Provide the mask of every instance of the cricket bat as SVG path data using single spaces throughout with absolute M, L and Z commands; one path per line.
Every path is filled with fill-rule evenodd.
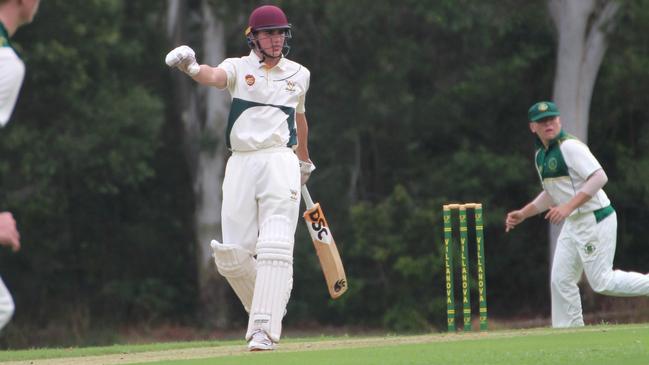
M 328 224 L 319 203 L 314 203 L 308 191 L 306 185 L 302 185 L 302 196 L 306 206 L 306 210 L 303 215 L 309 232 L 313 242 L 325 279 L 329 293 L 332 299 L 337 299 L 347 291 L 348 287 L 346 276 L 339 252 L 333 238 Z

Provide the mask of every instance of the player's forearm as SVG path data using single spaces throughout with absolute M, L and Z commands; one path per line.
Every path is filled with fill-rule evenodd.
M 227 85 L 227 76 L 226 72 L 221 69 L 217 67 L 212 67 L 205 64 L 201 64 L 199 72 L 195 75 L 191 77 L 200 84 L 208 86 L 214 86 L 220 89 L 224 89 Z
M 551 196 L 544 190 L 531 202 L 533 204 L 536 209 L 536 213 L 532 214 L 534 215 L 545 211 L 549 209 L 554 203 Z
M 310 162 L 310 158 L 309 155 L 308 150 L 305 146 L 301 145 L 300 145 L 296 148 L 295 152 L 299 160 L 302 161 Z
M 566 207 L 570 209 L 571 212 L 577 209 L 587 202 L 605 185 L 608 180 L 607 176 L 603 170 L 604 169 L 599 169 L 590 176 L 582 187 L 572 199 L 566 203 Z
M 298 145 L 295 152 L 299 159 L 299 160 L 304 161 L 310 162 L 308 147 L 308 124 L 305 117 L 304 113 L 297 113 L 296 116 L 297 129 Z
M 590 175 L 587 180 L 578 192 L 583 192 L 592 197 L 607 183 L 608 179 L 606 174 L 603 169 L 599 169 Z
M 535 206 L 534 202 L 530 202 L 521 209 L 520 208 L 520 212 L 522 215 L 522 219 L 524 220 L 535 215 L 539 214 L 540 212 L 536 205 Z
M 552 205 L 553 201 L 549 194 L 544 190 L 535 197 L 535 199 L 530 202 L 518 211 L 522 214 L 522 219 L 526 219 L 533 216 L 545 211 Z

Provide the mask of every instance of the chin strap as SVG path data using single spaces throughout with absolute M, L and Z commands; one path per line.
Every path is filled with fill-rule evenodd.
M 278 58 L 285 57 L 289 54 L 290 50 L 290 45 L 288 45 L 286 39 L 284 42 L 282 49 L 283 50 L 281 55 L 277 57 L 274 57 L 268 54 L 260 47 L 258 41 L 254 38 L 254 34 L 253 37 L 249 39 L 248 43 L 251 48 L 256 48 L 260 52 L 262 56 L 260 61 L 259 62 L 260 64 L 265 62 L 266 59 L 269 58 L 273 59 Z
M 281 58 L 283 56 L 274 57 L 268 54 L 260 47 L 259 47 L 258 43 L 255 43 L 255 47 L 259 50 L 262 56 L 259 62 L 260 64 L 266 62 L 264 61 L 268 58 L 273 59 L 277 58 Z

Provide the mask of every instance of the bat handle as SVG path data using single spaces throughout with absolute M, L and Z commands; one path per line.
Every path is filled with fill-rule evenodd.
M 305 203 L 307 209 L 309 209 L 314 206 L 314 203 L 306 186 L 306 184 L 303 184 L 301 188 L 302 197 Z

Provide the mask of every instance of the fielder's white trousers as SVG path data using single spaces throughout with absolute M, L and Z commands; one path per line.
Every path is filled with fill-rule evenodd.
M 0 277 L 0 329 L 4 328 L 10 320 L 14 312 L 14 308 L 15 308 L 13 299 L 9 291 Z
M 577 283 L 584 272 L 591 287 L 596 293 L 613 296 L 644 296 L 649 295 L 649 275 L 612 269 L 616 246 L 617 226 L 617 218 L 614 212 L 597 224 L 593 212 L 592 213 L 575 214 L 567 218 L 558 238 L 552 266 L 551 279 L 552 327 L 571 327 L 584 325 L 580 294 Z
M 286 217 L 289 221 L 292 228 L 291 235 L 294 235 L 298 220 L 300 196 L 300 182 L 299 161 L 294 152 L 288 147 L 284 148 L 280 147 L 250 152 L 234 152 L 227 162 L 223 185 L 222 225 L 223 243 L 240 246 L 255 255 L 260 226 L 270 217 L 277 215 Z

